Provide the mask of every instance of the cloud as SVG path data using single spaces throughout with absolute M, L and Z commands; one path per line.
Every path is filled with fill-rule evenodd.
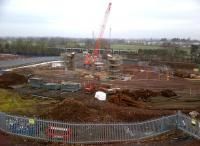
M 67 35 L 72 36 L 77 35 L 77 37 L 82 36 L 86 36 L 91 37 L 91 32 L 94 31 L 96 35 L 98 33 L 103 19 L 104 13 L 108 4 L 108 0 L 86 0 L 82 1 L 78 0 L 14 0 L 9 0 L 1 5 L 0 26 L 1 36 L 2 34 L 23 35 L 49 35 Z M 180 34 L 184 37 L 200 37 L 200 25 L 198 27 L 200 15 L 200 4 L 198 0 L 157 0 L 112 0 L 113 3 L 110 16 L 108 20 L 107 28 L 105 32 L 105 37 L 108 33 L 108 28 L 112 27 L 113 35 L 119 36 L 120 32 L 125 37 L 137 37 L 136 34 L 145 35 L 152 33 L 158 37 L 162 36 L 164 31 L 169 31 L 164 34 L 170 35 Z M 12 30 L 13 33 L 9 32 Z

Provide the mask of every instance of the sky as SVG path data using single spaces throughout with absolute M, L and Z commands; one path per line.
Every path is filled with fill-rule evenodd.
M 111 11 L 108 20 L 104 35 L 105 39 L 109 37 L 109 31 L 111 27 L 111 38 L 130 38 L 134 39 L 143 38 L 172 38 L 176 37 L 183 38 L 200 39 L 200 0 L 0 0 L 0 36 L 20 36 L 24 37 L 29 36 L 38 36 L 42 37 L 49 36 L 72 37 L 81 38 L 92 38 L 93 31 L 96 38 L 99 33 L 105 12 L 109 3 L 112 2 Z

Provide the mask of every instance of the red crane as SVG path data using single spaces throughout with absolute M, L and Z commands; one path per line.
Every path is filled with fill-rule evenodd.
M 99 51 L 101 40 L 103 36 L 106 26 L 109 14 L 110 14 L 111 7 L 112 3 L 110 2 L 108 5 L 107 9 L 106 10 L 103 21 L 100 32 L 95 42 L 95 48 L 92 53 L 92 57 L 90 54 L 86 54 L 84 64 L 87 65 L 91 65 L 92 62 L 95 62 L 99 54 Z

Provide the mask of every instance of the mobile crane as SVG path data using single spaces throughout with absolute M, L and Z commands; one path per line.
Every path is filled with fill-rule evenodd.
M 112 3 L 109 3 L 105 13 L 103 21 L 100 32 L 95 42 L 95 47 L 92 53 L 92 54 L 87 53 L 85 56 L 84 61 L 84 66 L 89 66 L 91 67 L 93 65 L 97 65 L 95 64 L 99 62 L 97 62 L 99 59 L 99 52 L 101 40 L 103 36 L 106 26 L 109 14 L 110 14 L 111 7 Z M 94 90 L 94 84 L 93 86 L 90 82 L 86 84 L 85 83 L 84 89 L 85 93 L 92 93 Z
M 92 53 L 92 54 L 87 53 L 85 56 L 84 61 L 84 65 L 90 66 L 98 60 L 99 56 L 99 52 L 101 40 L 103 36 L 106 26 L 107 22 L 110 12 L 112 3 L 111 2 L 109 3 L 104 16 L 103 22 L 101 27 L 100 32 L 95 42 L 95 47 Z

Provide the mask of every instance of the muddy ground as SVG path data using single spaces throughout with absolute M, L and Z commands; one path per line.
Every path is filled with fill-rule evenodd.
M 27 57 L 19 55 L 15 55 L 11 54 L 0 53 L 0 61 L 10 60 L 15 59 L 27 58 Z
M 8 72 L 6 73 L 5 73 L 1 75 L 0 76 L 0 88 L 5 88 L 3 89 L 7 88 L 11 88 L 11 86 L 22 84 L 27 83 L 28 79 L 24 76 L 19 74 L 17 74 L 13 72 Z
M 16 92 L 18 92 L 24 96 L 28 96 L 29 99 L 34 98 L 40 98 L 38 97 L 32 97 L 32 95 L 41 95 L 47 97 L 45 104 L 47 111 L 40 112 L 36 110 L 38 113 L 27 114 L 27 116 L 36 115 L 41 118 L 58 120 L 62 121 L 81 122 L 130 122 L 147 120 L 165 115 L 172 114 L 180 110 L 187 113 L 193 110 L 196 110 L 200 112 L 200 102 L 199 98 L 200 92 L 199 88 L 200 86 L 200 81 L 192 81 L 177 77 L 172 77 L 168 80 L 165 73 L 161 74 L 153 71 L 153 67 L 149 67 L 145 68 L 132 65 L 132 70 L 124 68 L 128 75 L 133 75 L 133 79 L 129 81 L 125 81 L 117 80 L 113 81 L 109 80 L 102 81 L 113 85 L 111 86 L 123 89 L 128 89 L 132 91 L 143 90 L 148 90 L 157 93 L 167 89 L 173 91 L 176 95 L 169 97 L 165 97 L 160 94 L 148 97 L 148 100 L 136 99 L 130 95 L 122 94 L 117 99 L 118 95 L 108 97 L 106 101 L 99 101 L 94 98 L 94 94 L 86 94 L 82 91 L 71 93 L 63 93 L 60 91 L 49 91 L 41 89 L 33 89 L 26 85 L 25 86 L 13 89 Z M 21 69 L 18 69 L 13 72 L 25 75 L 32 74 L 39 77 L 43 77 L 47 81 L 56 82 L 60 82 L 64 80 L 68 80 L 82 83 L 83 84 L 89 80 L 83 77 L 79 69 L 79 73 L 67 72 L 67 73 L 61 68 L 53 69 L 49 67 L 41 67 Z M 200 145 L 200 142 L 193 139 L 178 131 L 167 134 L 144 141 L 109 144 L 110 146 L 117 145 L 159 145 Z M 63 145 L 61 144 L 39 142 L 6 135 L 1 135 L 0 138 L 5 139 L 4 143 L 8 145 L 19 145 L 23 146 L 28 145 L 32 146 L 39 145 Z M 91 84 L 95 84 L 103 82 L 95 79 L 90 79 Z M 148 69 L 148 73 L 140 70 Z M 52 105 L 52 99 L 56 101 Z M 48 100 L 50 104 L 48 107 Z
M 130 146 L 199 146 L 200 142 L 187 135 L 186 135 L 180 131 L 172 131 L 161 135 L 157 137 L 151 138 L 145 140 L 135 141 L 124 142 L 118 143 L 97 144 L 92 144 L 86 146 L 125 146 L 123 145 Z M 16 136 L 12 136 L 2 133 L 0 133 L 0 145 L 5 146 L 84 146 L 81 144 L 76 144 L 72 145 L 66 144 L 64 145 L 60 143 L 54 143 L 42 141 L 38 141 L 30 139 L 20 137 Z

